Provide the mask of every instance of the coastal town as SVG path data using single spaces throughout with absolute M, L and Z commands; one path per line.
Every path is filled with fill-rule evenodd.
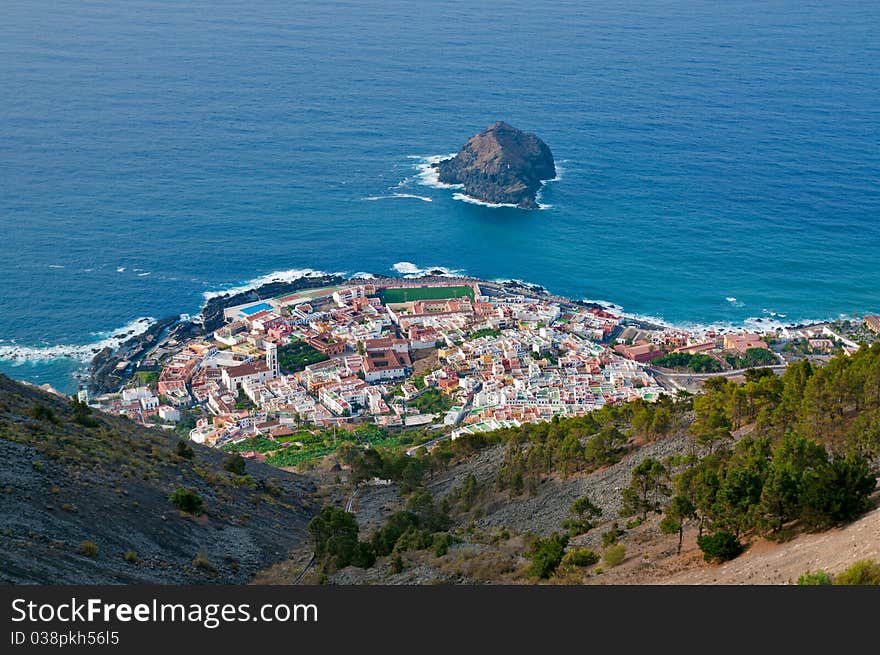
M 781 372 L 789 362 L 805 357 L 820 360 L 841 349 L 852 353 L 859 347 L 853 331 L 868 339 L 880 333 L 880 316 L 845 325 L 823 324 L 752 332 L 674 328 L 633 320 L 599 305 L 555 297 L 526 285 L 493 283 L 466 278 L 430 279 L 383 278 L 350 280 L 334 285 L 300 290 L 223 308 L 223 326 L 192 339 L 159 338 L 138 362 L 124 362 L 131 379 L 120 391 L 90 398 L 84 389 L 79 399 L 145 425 L 174 429 L 198 443 L 227 448 L 238 446 L 244 455 L 259 456 L 245 448 L 256 440 L 292 452 L 305 447 L 300 436 L 304 428 L 352 431 L 369 424 L 388 430 L 422 429 L 428 442 L 565 416 L 583 415 L 607 405 L 636 401 L 653 402 L 661 395 L 698 391 L 702 381 L 713 375 L 734 376 L 753 366 L 769 366 Z

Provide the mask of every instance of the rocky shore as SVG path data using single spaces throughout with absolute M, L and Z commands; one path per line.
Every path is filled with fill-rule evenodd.
M 180 342 L 211 333 L 223 325 L 223 309 L 230 307 L 306 289 L 323 287 L 345 282 L 344 278 L 335 274 L 315 277 L 305 277 L 289 282 L 274 282 L 229 295 L 221 295 L 210 298 L 196 321 L 181 321 L 181 315 L 174 315 L 158 320 L 144 332 L 126 341 L 117 349 L 105 348 L 96 354 L 89 365 L 88 384 L 91 395 L 98 395 L 115 392 L 131 378 L 137 363 L 152 349 L 163 341 L 176 340 Z M 123 362 L 128 365 L 120 367 Z
M 177 323 L 180 319 L 180 315 L 174 315 L 157 321 L 144 332 L 127 340 L 118 349 L 104 348 L 92 359 L 89 369 L 89 386 L 91 394 L 102 394 L 117 390 L 130 376 L 130 367 L 119 367 L 124 362 L 136 362 L 141 359 L 150 348 L 154 346 L 170 327 Z

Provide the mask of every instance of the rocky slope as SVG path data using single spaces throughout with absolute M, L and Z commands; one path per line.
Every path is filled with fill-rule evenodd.
M 177 437 L 140 427 L 125 419 L 95 412 L 76 415 L 67 400 L 0 375 L 0 545 L 0 584 L 246 583 L 255 572 L 283 559 L 306 538 L 305 525 L 319 508 L 312 498 L 313 484 L 306 479 L 250 461 L 243 477 L 223 470 L 224 454 L 192 443 L 192 459 L 176 454 Z M 182 513 L 168 498 L 179 486 L 193 490 L 204 500 L 204 512 L 197 515 Z M 95 544 L 97 553 L 82 547 L 85 541 Z
M 648 456 L 661 460 L 688 452 L 691 443 L 683 430 L 669 436 L 640 446 L 617 463 L 589 474 L 578 474 L 567 479 L 555 475 L 545 478 L 535 494 L 513 498 L 494 490 L 494 480 L 507 446 L 499 445 L 481 451 L 427 481 L 426 488 L 439 501 L 462 484 L 466 476 L 473 475 L 484 492 L 475 511 L 457 518 L 454 531 L 462 541 L 451 546 L 447 554 L 439 557 L 428 549 L 403 553 L 403 570 L 395 570 L 391 557 L 380 558 L 370 570 L 350 567 L 331 573 L 325 581 L 331 584 L 529 584 L 535 582 L 526 574 L 529 532 L 542 537 L 561 530 L 573 501 L 586 495 L 603 511 L 592 530 L 572 538 L 570 547 L 586 547 L 602 555 L 607 549 L 603 538 L 615 523 L 620 530 L 619 542 L 626 550 L 621 565 L 610 567 L 603 562 L 592 568 L 561 570 L 547 582 L 551 584 L 792 584 L 805 571 L 822 569 L 835 575 L 859 559 L 880 559 L 880 490 L 873 495 L 874 509 L 853 523 L 818 534 L 801 534 L 782 544 L 757 537 L 743 556 L 722 565 L 706 563 L 696 543 L 698 532 L 696 521 L 686 523 L 682 551 L 677 550 L 677 536 L 662 533 L 659 515 L 650 514 L 644 523 L 629 525 L 629 518 L 620 518 L 621 490 L 630 483 L 633 469 Z M 369 536 L 394 512 L 403 509 L 403 498 L 394 499 L 395 486 L 360 494 L 354 510 L 364 536 Z M 305 581 L 315 584 L 317 576 Z
M 463 185 L 465 194 L 475 199 L 491 203 L 511 204 L 528 209 L 538 209 L 536 198 L 543 181 L 556 178 L 556 171 L 553 156 L 548 146 L 534 134 L 523 132 L 503 122 L 496 122 L 469 140 L 453 158 L 442 161 L 433 165 L 438 169 L 439 179 L 442 183 Z

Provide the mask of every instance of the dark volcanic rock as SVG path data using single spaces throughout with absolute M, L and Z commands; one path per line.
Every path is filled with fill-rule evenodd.
M 538 208 L 536 196 L 542 185 L 542 181 L 556 178 L 556 171 L 553 156 L 548 146 L 534 134 L 523 132 L 503 122 L 497 122 L 469 139 L 455 157 L 433 165 L 438 169 L 440 181 L 447 184 L 462 184 L 466 195 L 490 203 L 514 204 L 522 208 L 533 209 Z
M 108 347 L 103 349 L 95 355 L 90 365 L 90 389 L 93 394 L 101 394 L 116 391 L 131 375 L 131 369 L 120 371 L 115 368 L 120 362 L 127 361 L 132 362 L 138 360 L 168 330 L 179 321 L 180 316 L 176 315 L 156 321 L 148 330 L 141 334 L 133 336 L 115 350 Z
M 177 436 L 138 426 L 124 418 L 93 411 L 80 424 L 68 401 L 0 375 L 0 536 L 0 584 L 245 584 L 258 572 L 285 558 L 289 550 L 302 547 L 308 539 L 306 525 L 321 507 L 313 498 L 315 487 L 311 479 L 248 460 L 245 477 L 236 476 L 222 468 L 226 453 L 192 443 L 193 456 L 189 459 L 177 455 Z M 197 516 L 181 513 L 168 498 L 180 487 L 192 490 L 204 500 L 204 512 Z M 91 557 L 79 551 L 86 539 L 98 547 Z

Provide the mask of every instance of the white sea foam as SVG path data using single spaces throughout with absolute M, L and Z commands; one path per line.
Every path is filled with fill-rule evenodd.
M 206 302 L 214 298 L 234 295 L 252 290 L 266 284 L 278 282 L 293 282 L 299 279 L 306 278 L 319 278 L 330 274 L 312 269 L 292 269 L 290 270 L 273 272 L 253 279 L 241 285 L 231 287 L 224 289 L 209 291 L 204 293 L 203 297 Z M 341 273 L 335 273 L 331 275 L 341 275 Z
M 399 262 L 390 267 L 395 271 L 399 273 L 406 278 L 414 278 L 428 275 L 448 277 L 458 277 L 462 276 L 463 271 L 459 269 L 453 269 L 441 266 L 434 266 L 420 267 L 411 262 Z
M 389 195 L 373 196 L 366 197 L 362 200 L 371 201 L 376 201 L 386 199 L 404 198 L 411 199 L 417 199 L 426 202 L 432 202 L 433 200 L 429 197 L 405 193 L 394 193 Z
M 150 275 L 152 273 L 148 272 L 144 272 L 142 273 L 138 273 L 138 277 L 145 277 Z
M 115 270 L 120 273 L 125 272 L 126 268 L 124 267 L 119 267 Z
M 407 157 L 418 161 L 415 166 L 417 173 L 416 177 L 420 184 L 433 188 L 444 189 L 460 189 L 464 186 L 460 184 L 448 184 L 440 182 L 438 169 L 431 165 L 454 157 L 457 153 L 448 154 L 425 156 L 412 155 Z
M 453 194 L 453 199 L 473 204 L 491 208 L 518 208 L 517 204 L 509 203 L 493 203 L 480 200 L 459 192 Z M 543 210 L 552 208 L 552 205 L 540 203 L 540 190 L 536 196 L 536 201 L 539 209 Z
M 542 196 L 545 189 L 548 184 L 561 180 L 565 170 L 559 162 L 555 162 L 556 176 L 550 179 L 542 180 L 543 186 L 536 192 L 536 203 L 538 204 L 538 208 L 542 210 L 551 209 L 553 205 L 541 202 Z
M 762 310 L 762 314 L 763 313 L 770 316 L 778 318 L 786 318 L 786 314 L 777 313 L 777 312 L 765 308 L 763 309 Z M 845 315 L 840 315 L 843 316 Z
M 463 193 L 456 193 L 452 195 L 454 199 L 472 204 L 493 208 L 516 208 L 517 205 L 510 203 L 493 203 L 480 200 L 467 195 Z
M 407 157 L 417 161 L 415 168 L 417 172 L 415 177 L 419 184 L 433 188 L 442 189 L 453 189 L 460 190 L 464 188 L 464 184 L 447 184 L 440 181 L 438 169 L 431 165 L 454 157 L 457 153 L 427 156 L 411 155 Z M 454 193 L 453 198 L 460 201 L 492 208 L 516 208 L 517 205 L 509 203 L 491 203 L 474 198 L 463 193 Z M 540 190 L 536 198 L 539 209 L 550 209 L 552 205 L 540 203 Z M 560 179 L 560 173 L 557 167 L 557 176 L 546 182 L 551 182 Z M 408 183 L 408 178 L 397 185 L 398 189 Z M 371 197 L 370 199 L 381 199 L 381 197 Z
M 104 338 L 89 344 L 71 345 L 23 346 L 12 341 L 0 346 L 0 359 L 16 363 L 33 362 L 43 362 L 58 359 L 71 359 L 88 362 L 99 352 L 105 348 L 115 349 L 130 338 L 145 332 L 156 321 L 151 317 L 141 317 L 120 328 L 105 334 Z
M 376 276 L 371 273 L 359 271 L 347 277 L 348 280 L 355 279 L 374 279 Z
M 745 306 L 745 303 L 732 296 L 730 296 L 725 298 L 726 302 L 730 303 L 733 307 L 741 308 Z
M 403 274 L 415 275 L 419 274 L 423 271 L 414 264 L 410 262 L 399 262 L 390 267 L 397 272 Z
M 52 264 L 47 266 L 50 268 L 57 269 L 61 269 L 65 268 L 64 265 L 63 265 Z

